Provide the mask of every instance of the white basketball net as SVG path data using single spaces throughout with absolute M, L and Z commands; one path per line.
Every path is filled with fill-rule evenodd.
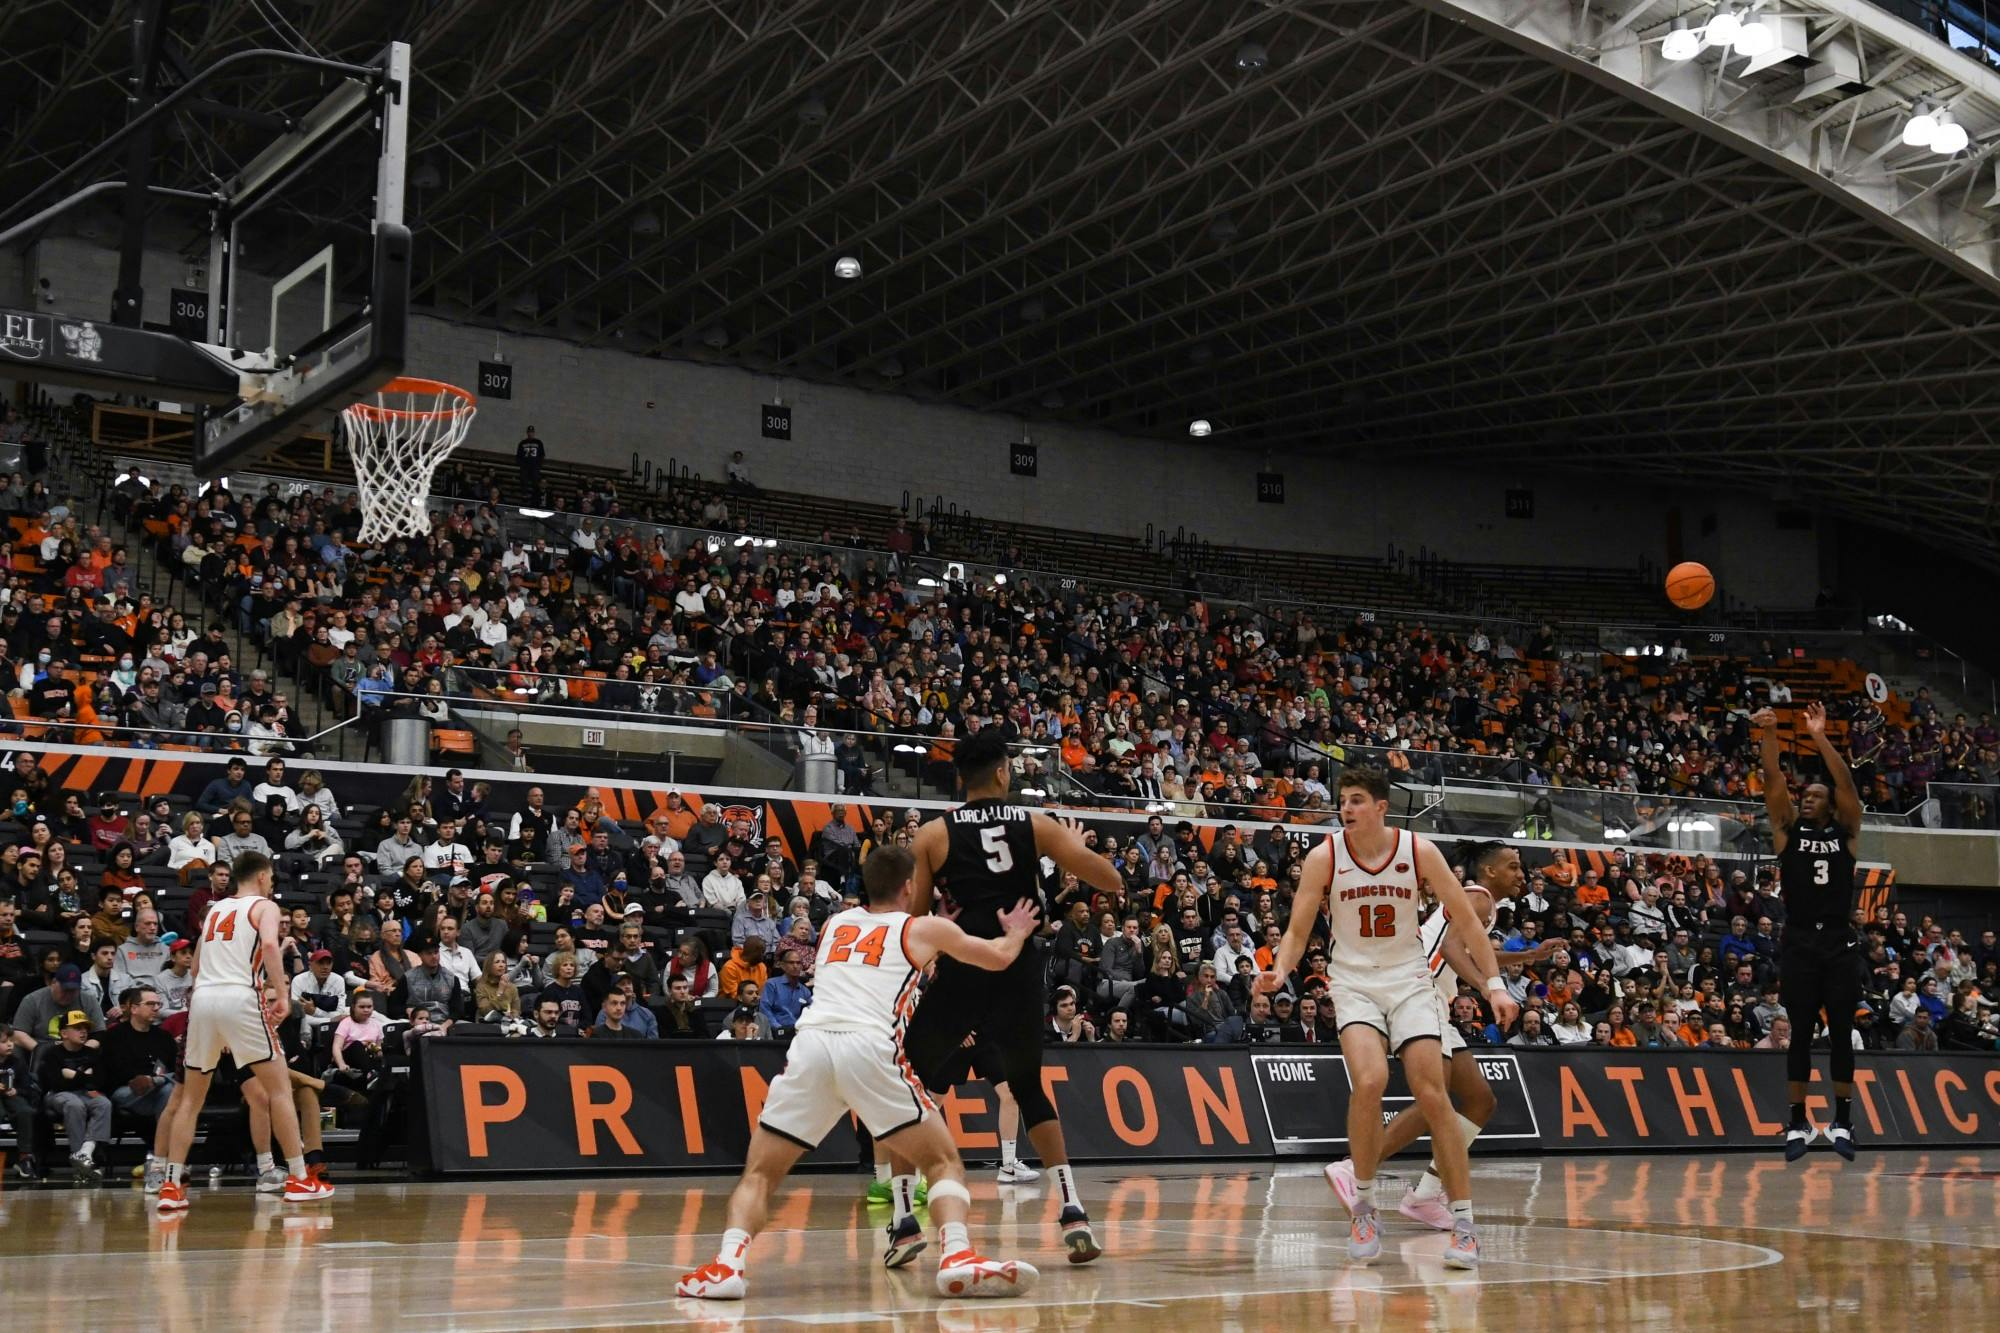
M 369 545 L 428 533 L 432 524 L 426 501 L 436 468 L 464 439 L 477 411 L 472 394 L 437 381 L 403 378 L 389 382 L 375 396 L 375 402 L 352 404 L 341 413 L 355 467 L 362 518 L 358 541 Z

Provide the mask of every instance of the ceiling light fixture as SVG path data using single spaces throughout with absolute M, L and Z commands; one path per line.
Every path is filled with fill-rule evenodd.
M 1212 423 L 1208 419 L 1202 418 L 1196 418 L 1189 424 L 1188 431 L 1190 436 L 1196 438 L 1204 438 L 1210 436 L 1213 431 Z
M 1677 18 L 1662 43 L 1662 54 L 1665 59 L 1675 62 L 1683 62 L 1694 59 L 1702 48 L 1702 38 L 1699 31 L 1689 27 L 1685 18 Z
M 1969 135 L 1964 126 L 1958 123 L 1950 110 L 1946 109 L 1938 112 L 1936 116 L 1936 130 L 1929 146 L 1933 152 L 1946 156 L 1953 155 L 1965 149 L 1969 143 Z
M 1726 2 L 1719 6 L 1703 29 L 1706 45 L 1719 48 L 1733 46 L 1742 28 L 1742 22 L 1733 5 Z
M 1905 146 L 1929 148 L 1937 136 L 1939 124 L 1930 102 L 1920 98 L 1913 107 L 1912 114 L 1902 132 L 1901 141 Z
M 1747 17 L 1740 24 L 1732 43 L 1732 48 L 1737 55 L 1748 57 L 1763 55 L 1776 45 L 1777 37 L 1775 26 L 1760 16 L 1761 3 L 1753 5 Z
M 835 260 L 834 269 L 836 276 L 844 280 L 851 280 L 859 278 L 863 271 L 861 262 L 857 257 L 844 255 Z

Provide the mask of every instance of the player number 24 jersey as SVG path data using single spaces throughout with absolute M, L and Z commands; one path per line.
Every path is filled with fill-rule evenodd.
M 875 912 L 856 907 L 831 916 L 824 925 L 815 968 L 812 1003 L 801 1016 L 798 1027 L 842 1031 L 896 1031 L 906 1019 L 916 1000 L 918 971 L 905 949 L 910 915 L 901 911 Z

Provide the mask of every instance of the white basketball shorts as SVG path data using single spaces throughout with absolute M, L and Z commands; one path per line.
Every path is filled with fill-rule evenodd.
M 185 1048 L 185 1067 L 200 1072 L 213 1072 L 225 1050 L 232 1055 L 237 1066 L 245 1069 L 259 1062 L 281 1057 L 281 1047 L 264 1016 L 258 991 L 248 985 L 197 986 L 191 997 Z
M 1398 1052 L 1411 1041 L 1423 1038 L 1441 1040 L 1447 1027 L 1441 1014 L 1434 983 L 1420 962 L 1408 968 L 1369 969 L 1336 967 L 1331 974 L 1328 994 L 1340 1029 L 1359 1022 L 1377 1029 L 1388 1040 L 1391 1052 Z
M 891 1034 L 883 1031 L 855 1031 L 806 1028 L 797 1032 L 789 1049 L 785 1069 L 770 1085 L 759 1125 L 808 1148 L 816 1147 L 843 1115 L 852 1110 L 878 1139 L 916 1123 L 937 1109 Z

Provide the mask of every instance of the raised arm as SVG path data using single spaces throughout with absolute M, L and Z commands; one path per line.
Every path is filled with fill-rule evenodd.
M 1816 701 L 1807 706 L 1805 713 L 1806 726 L 1829 774 L 1833 793 L 1836 818 L 1848 835 L 1851 842 L 1859 837 L 1862 825 L 1862 807 L 1849 765 L 1827 735 L 1827 717 L 1823 704 Z
M 905 943 L 912 962 L 921 968 L 940 953 L 985 970 L 1002 971 L 1013 963 L 1035 930 L 1038 914 L 1035 904 L 1024 898 L 998 917 L 1006 933 L 995 940 L 970 936 L 953 921 L 941 916 L 912 916 Z
M 1257 989 L 1264 992 L 1274 992 L 1280 990 L 1303 956 L 1332 878 L 1332 855 L 1328 841 L 1322 838 L 1305 857 L 1287 928 L 1274 958 L 1272 968 L 1258 976 Z
M 1775 710 L 1767 707 L 1753 714 L 1750 721 L 1761 730 L 1760 744 L 1764 782 L 1764 801 L 1772 823 L 1775 851 L 1784 852 L 1788 841 L 1788 830 L 1794 819 L 1794 810 L 1780 758 Z
M 1032 817 L 1037 851 L 1055 861 L 1059 868 L 1076 874 L 1081 881 L 1099 890 L 1115 894 L 1123 890 L 1122 879 L 1111 862 L 1091 849 L 1075 829 L 1048 816 L 1037 814 Z
M 1506 991 L 1491 941 L 1479 924 L 1480 919 L 1461 883 L 1441 853 L 1430 842 L 1417 838 L 1419 876 L 1432 890 L 1447 913 L 1447 937 L 1459 941 L 1479 975 L 1482 991 L 1499 1024 L 1503 1029 L 1511 1025 L 1518 1015 L 1519 1006 Z

